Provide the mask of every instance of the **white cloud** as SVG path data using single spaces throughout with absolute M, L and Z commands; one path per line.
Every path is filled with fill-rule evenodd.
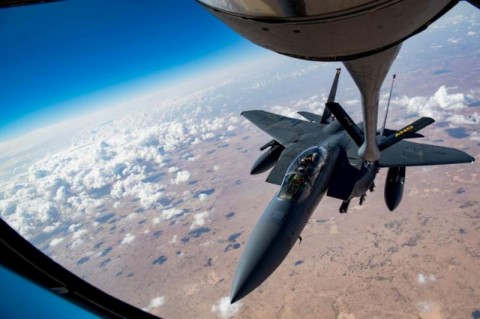
M 417 276 L 417 282 L 422 285 L 426 283 L 428 282 L 426 281 L 435 282 L 436 280 L 436 276 L 434 274 L 430 273 L 428 276 L 421 273 L 420 272 Z
M 58 237 L 60 238 L 56 238 L 52 239 L 50 243 L 49 242 L 49 247 L 53 247 L 57 245 L 63 241 L 64 239 L 64 237 Z
M 301 118 L 301 116 L 297 113 L 297 109 L 292 108 L 287 106 L 276 105 L 272 107 L 271 106 L 271 111 L 274 113 L 284 116 L 292 118 Z
M 420 284 L 424 284 L 426 283 L 426 279 L 424 275 L 420 273 L 417 276 L 417 282 Z
M 138 190 L 136 192 L 136 197 L 140 198 L 140 203 L 143 207 L 147 209 L 152 208 L 156 208 L 160 206 L 160 201 L 163 196 L 163 194 L 160 190 L 160 189 L 157 185 L 149 184 L 148 185 L 142 184 L 143 188 L 138 186 Z
M 169 167 L 168 170 L 169 173 L 174 173 L 180 170 L 178 169 L 180 168 L 173 166 L 171 167 Z
M 232 124 L 236 124 L 240 122 L 240 120 L 238 116 L 230 116 L 228 120 L 228 122 Z
M 82 236 L 86 234 L 88 231 L 84 229 L 80 229 L 80 230 L 75 231 L 72 236 L 72 239 L 76 240 L 77 239 L 82 238 Z
M 190 229 L 193 229 L 199 227 L 204 226 L 207 216 L 208 218 L 209 212 L 207 211 L 203 211 L 205 212 L 202 212 L 194 214 L 194 220 L 190 227 Z
M 124 198 L 126 196 L 130 196 L 139 200 L 141 205 L 144 209 L 159 208 L 161 205 L 160 200 L 163 198 L 164 194 L 162 191 L 163 185 L 155 183 L 150 183 L 142 181 L 147 177 L 143 174 L 136 174 L 127 177 L 124 179 L 113 184 L 110 194 L 112 198 L 116 200 Z
M 452 124 L 457 125 L 476 125 L 480 124 L 480 115 L 476 112 L 474 112 L 474 113 L 470 115 L 454 114 L 448 117 L 446 120 Z
M 230 299 L 227 295 L 227 297 L 223 297 L 219 299 L 215 305 L 212 305 L 211 310 L 214 313 L 218 313 L 219 316 L 223 319 L 229 319 L 236 315 L 240 310 L 243 304 L 240 300 L 235 303 L 230 305 Z
M 235 112 L 229 112 L 231 98 L 217 91 L 230 82 L 218 82 L 212 87 L 198 89 L 186 95 L 177 91 L 178 96 L 162 97 L 154 101 L 155 107 L 149 102 L 142 106 L 120 107 L 92 115 L 73 127 L 63 126 L 70 134 L 57 131 L 49 137 L 59 144 L 43 140 L 37 145 L 43 152 L 34 152 L 20 165 L 14 167 L 7 180 L 0 181 L 0 216 L 24 236 L 34 235 L 34 230 L 51 232 L 59 227 L 53 224 L 61 221 L 63 226 L 83 219 L 93 224 L 100 207 L 126 208 L 131 207 L 129 201 L 135 201 L 143 209 L 163 209 L 164 188 L 167 183 L 179 184 L 189 181 L 192 173 L 175 167 L 168 168 L 167 164 L 172 162 L 172 156 L 179 148 L 223 136 L 226 131 L 237 129 L 243 120 Z M 188 154 L 180 160 L 191 161 L 198 160 L 198 155 Z M 23 155 L 28 151 L 20 144 L 16 144 L 17 153 Z M 2 165 L 1 177 L 8 175 L 2 172 L 7 171 Z M 161 173 L 173 174 L 166 178 Z M 0 154 L 6 154 L 2 148 Z
M 446 40 L 451 44 L 456 44 L 458 43 L 463 39 L 459 38 L 451 37 Z
M 431 48 L 433 50 L 437 50 L 443 48 L 443 45 L 439 44 L 434 44 L 436 45 L 432 45 Z
M 127 219 L 131 221 L 133 221 L 139 217 L 139 214 L 138 214 L 134 212 L 131 213 L 126 216 L 126 220 Z
M 187 158 L 186 157 L 187 161 L 193 162 L 196 161 L 199 157 L 200 156 L 191 156 Z
M 417 96 L 413 97 L 403 96 L 394 98 L 392 102 L 407 108 L 408 112 L 413 113 L 417 113 L 421 116 L 426 116 L 434 118 L 436 120 L 442 120 L 453 114 L 449 111 L 456 111 L 461 110 L 467 107 L 466 98 L 465 94 L 461 93 L 449 93 L 449 89 L 445 86 L 441 86 L 431 97 Z
M 132 233 L 127 233 L 125 237 L 121 240 L 121 244 L 129 244 L 133 242 L 135 238 L 135 235 L 131 234 Z
M 209 196 L 208 194 L 202 193 L 198 195 L 199 200 L 202 201 L 206 200 Z
M 174 184 L 179 184 L 188 181 L 190 178 L 190 174 L 188 171 L 184 170 L 177 172 L 176 177 L 175 179 L 171 179 L 171 183 Z
M 80 246 L 82 243 L 83 245 L 83 239 L 79 238 L 76 239 L 71 242 L 70 248 L 76 248 Z
M 180 214 L 182 211 L 181 209 L 173 208 L 169 208 L 171 209 L 166 209 L 161 212 L 162 217 L 165 221 L 166 220 L 170 219 L 176 215 Z
M 467 32 L 467 35 L 470 36 L 474 36 L 478 33 L 474 31 L 472 31 L 471 30 Z
M 358 99 L 349 99 L 351 100 L 347 100 L 344 102 L 342 103 L 348 106 L 354 106 L 358 105 L 359 106 L 361 105 L 361 101 Z M 388 99 L 388 96 L 387 97 Z
M 113 203 L 113 208 L 117 210 L 118 209 L 122 207 L 123 206 L 121 202 L 119 201 L 115 201 L 114 205 Z
M 449 94 L 446 86 L 441 86 L 433 96 L 433 100 L 443 109 L 456 110 L 460 110 L 468 106 L 465 103 L 465 95 L 462 93 L 453 94 Z
M 45 233 L 50 233 L 57 229 L 60 225 L 59 221 L 45 227 L 42 231 Z
M 148 312 L 155 308 L 157 308 L 165 304 L 166 300 L 165 296 L 159 296 L 161 297 L 156 297 L 150 300 L 150 302 L 148 306 L 141 309 Z
M 80 230 L 81 224 L 77 223 L 75 223 L 68 226 L 68 231 L 70 232 L 74 232 L 78 230 L 79 228 Z
M 427 301 L 417 302 L 417 308 L 423 313 L 430 313 L 432 310 L 432 304 L 429 302 Z
M 447 27 L 452 28 L 459 25 L 463 23 L 469 22 L 469 18 L 463 14 L 459 14 L 453 15 L 450 14 L 437 21 L 433 24 L 431 26 L 432 29 L 442 29 Z
M 201 136 L 203 140 L 207 140 L 212 139 L 216 136 L 215 134 L 211 132 L 206 132 L 208 133 L 203 133 Z
M 173 236 L 168 242 L 171 244 L 173 244 L 177 242 L 177 235 L 173 235 Z
M 257 81 L 255 82 L 251 85 L 252 90 L 253 89 L 258 89 L 265 86 L 265 84 L 259 81 Z

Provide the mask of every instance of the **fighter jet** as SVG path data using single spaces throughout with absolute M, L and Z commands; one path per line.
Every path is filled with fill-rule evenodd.
M 345 213 L 352 198 L 359 197 L 362 205 L 368 192 L 374 190 L 374 180 L 380 168 L 389 168 L 385 189 L 385 200 L 389 210 L 394 210 L 400 202 L 403 192 L 405 177 L 405 166 L 415 166 L 466 163 L 474 162 L 474 158 L 462 151 L 451 148 L 433 145 L 414 143 L 403 139 L 421 137 L 418 131 L 434 122 L 431 118 L 423 117 L 397 131 L 384 129 L 377 133 L 377 142 L 382 155 L 378 161 L 368 162 L 358 156 L 358 150 L 364 139 L 363 131 L 354 122 L 335 99 L 341 69 L 337 69 L 328 100 L 322 116 L 306 112 L 298 112 L 309 121 L 286 117 L 260 110 L 244 111 L 242 115 L 274 139 L 260 149 L 269 149 L 252 165 L 251 174 L 257 174 L 272 169 L 266 181 L 280 186 L 252 231 L 238 264 L 232 285 L 231 302 L 235 302 L 249 294 L 268 278 L 282 262 L 297 241 L 311 215 L 324 195 L 330 196 L 342 200 L 339 213 Z
M 342 0 L 332 1 L 308 0 L 197 0 L 208 10 L 239 34 L 258 45 L 278 53 L 300 59 L 315 61 L 342 61 L 357 85 L 362 97 L 363 126 L 364 136 L 362 145 L 358 149 L 358 156 L 365 160 L 373 162 L 379 160 L 381 152 L 377 144 L 376 131 L 380 88 L 389 70 L 401 47 L 403 41 L 424 30 L 432 23 L 456 5 L 459 0 Z M 473 5 L 480 9 L 480 0 L 467 0 Z

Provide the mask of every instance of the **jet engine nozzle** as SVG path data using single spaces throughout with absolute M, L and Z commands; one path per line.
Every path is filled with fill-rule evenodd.
M 392 167 L 388 169 L 388 171 L 385 186 L 384 196 L 386 205 L 391 212 L 396 209 L 400 203 L 402 199 L 405 181 L 406 167 Z
M 262 173 L 272 168 L 275 164 L 279 158 L 281 154 L 284 149 L 284 147 L 276 141 L 272 140 L 260 149 L 263 150 L 267 147 L 270 147 L 268 151 L 265 152 L 256 160 L 251 169 L 250 174 L 254 175 Z

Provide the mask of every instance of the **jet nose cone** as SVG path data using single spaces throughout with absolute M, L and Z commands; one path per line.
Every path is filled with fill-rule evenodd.
M 256 264 L 256 268 L 263 268 L 261 269 L 255 269 L 251 272 L 245 267 L 239 266 L 237 269 L 232 287 L 230 300 L 232 304 L 241 299 L 247 295 L 259 286 L 269 275 L 269 274 L 259 276 L 258 271 L 266 268 L 260 264 Z
M 259 286 L 263 281 L 267 279 L 269 275 L 273 272 L 274 268 L 269 271 L 265 272 L 266 268 L 271 268 L 271 266 L 263 265 L 259 262 L 251 272 L 245 267 L 239 265 L 236 272 L 234 281 L 232 286 L 231 295 L 230 299 L 232 304 L 241 299 L 247 295 Z M 259 271 L 265 273 L 260 275 Z
M 244 295 L 240 295 L 240 289 L 238 289 L 238 285 L 236 288 L 235 285 L 232 289 L 231 295 L 230 298 L 230 303 L 232 304 L 238 301 L 244 297 Z
M 262 224 L 256 226 L 249 240 L 241 257 L 235 273 L 231 294 L 231 303 L 238 301 L 250 293 L 266 280 L 281 263 L 288 253 L 292 246 L 289 239 L 280 232 L 280 226 L 273 224 Z

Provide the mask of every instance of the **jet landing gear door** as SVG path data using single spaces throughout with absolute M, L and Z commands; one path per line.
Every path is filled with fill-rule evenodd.
M 349 199 L 353 191 L 359 172 L 356 168 L 351 165 L 344 150 L 342 149 L 339 154 L 330 182 L 329 187 L 327 192 L 327 196 L 343 200 Z

